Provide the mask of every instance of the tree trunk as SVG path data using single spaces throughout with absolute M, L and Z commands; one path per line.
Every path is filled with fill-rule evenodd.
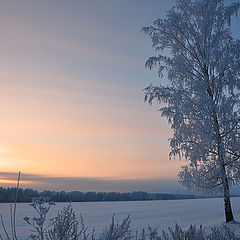
M 226 222 L 229 222 L 234 220 L 234 219 L 231 206 L 230 194 L 228 180 L 226 177 L 223 182 L 224 192 L 224 202 L 225 214 Z
M 225 216 L 226 222 L 229 222 L 234 220 L 233 214 L 232 212 L 230 196 L 229 184 L 227 176 L 225 163 L 224 158 L 224 153 L 223 146 L 220 140 L 219 143 L 218 151 L 219 157 L 218 155 L 220 165 L 222 182 L 223 185 L 224 201 Z

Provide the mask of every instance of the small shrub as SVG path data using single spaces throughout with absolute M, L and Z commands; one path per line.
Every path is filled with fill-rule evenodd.
M 228 227 L 224 225 L 220 226 L 222 227 L 213 227 L 211 228 L 211 232 L 207 237 L 208 240 L 213 240 L 217 239 L 222 240 L 240 240 L 240 236 L 236 234 Z
M 80 225 L 76 218 L 75 212 L 74 212 L 72 207 L 70 204 L 66 207 L 64 207 L 62 211 L 58 212 L 58 216 L 52 219 L 51 218 L 53 228 L 47 231 L 46 238 L 48 240 L 73 240 L 86 239 L 89 237 L 86 233 L 87 229 L 84 225 L 82 215 L 81 218 Z
M 99 235 L 98 240 L 130 240 L 134 237 L 131 235 L 130 224 L 130 215 L 128 215 L 119 225 L 119 222 L 115 223 L 114 215 L 113 214 L 112 221 L 109 227 L 108 227 Z
M 29 217 L 24 217 L 23 220 L 34 229 L 30 231 L 34 232 L 29 236 L 29 239 L 36 240 L 44 240 L 44 238 L 46 234 L 48 229 L 52 224 L 53 223 L 46 225 L 46 218 L 51 206 L 55 205 L 49 198 L 45 197 L 37 197 L 32 199 L 32 203 L 29 205 L 32 206 L 34 208 L 38 215 L 37 217 L 33 217 L 31 220 Z

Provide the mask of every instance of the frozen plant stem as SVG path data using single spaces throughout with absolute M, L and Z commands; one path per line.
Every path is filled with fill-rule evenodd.
M 3 231 L 7 239 L 7 240 L 18 240 L 16 232 L 16 217 L 17 201 L 19 188 L 21 172 L 19 170 L 18 176 L 16 189 L 16 193 L 14 201 L 14 206 L 12 209 L 12 204 L 10 204 L 10 219 L 11 233 L 12 239 L 11 239 L 9 234 L 8 233 L 6 229 L 2 215 L 0 215 L 2 228 L 3 228 Z M 0 232 L 0 240 L 4 239 L 3 238 L 3 237 Z

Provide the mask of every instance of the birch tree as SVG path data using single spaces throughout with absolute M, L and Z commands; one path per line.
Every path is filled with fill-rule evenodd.
M 231 18 L 237 14 L 240 4 L 234 3 L 226 6 L 224 0 L 177 0 L 175 6 L 168 11 L 165 19 L 157 19 L 152 26 L 143 28 L 144 32 L 150 37 L 157 56 L 150 57 L 146 63 L 146 67 L 150 69 L 156 67 L 160 76 L 169 79 L 166 85 L 162 79 L 158 85 L 151 85 L 145 89 L 145 100 L 151 104 L 155 102 L 159 104 L 162 116 L 166 117 L 173 131 L 173 135 L 170 141 L 171 150 L 170 157 L 177 157 L 186 159 L 189 163 L 183 167 L 179 174 L 180 182 L 190 189 L 195 189 L 205 192 L 214 191 L 223 193 L 224 200 L 226 223 L 234 220 L 230 198 L 230 186 L 239 183 L 240 171 L 240 41 L 233 38 L 231 31 Z

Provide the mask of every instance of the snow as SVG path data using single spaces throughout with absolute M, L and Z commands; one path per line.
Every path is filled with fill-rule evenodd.
M 167 230 L 169 226 L 172 227 L 177 223 L 184 228 L 188 228 L 190 224 L 202 225 L 206 227 L 217 225 L 221 225 L 224 221 L 224 216 L 223 199 L 218 198 L 216 199 L 199 199 L 177 200 L 144 201 L 130 202 L 93 202 L 71 203 L 79 218 L 79 213 L 82 213 L 86 226 L 88 226 L 89 231 L 94 228 L 95 228 L 98 233 L 110 224 L 112 215 L 115 214 L 117 220 L 121 220 L 130 214 L 131 218 L 131 228 L 134 230 L 140 230 L 147 227 L 148 225 L 159 228 L 159 231 L 163 229 Z M 29 235 L 29 228 L 23 220 L 25 216 L 31 217 L 35 214 L 29 204 L 22 203 L 17 205 L 17 233 L 20 240 L 26 239 L 26 236 Z M 232 204 L 236 222 L 240 220 L 240 197 L 232 198 Z M 9 225 L 10 221 L 9 210 L 9 204 L 1 203 L 0 206 L 0 214 L 3 215 L 6 225 Z M 50 218 L 56 215 L 57 211 L 62 209 L 68 203 L 58 203 L 52 207 L 49 213 Z M 233 228 L 240 231 L 240 224 L 227 224 Z

